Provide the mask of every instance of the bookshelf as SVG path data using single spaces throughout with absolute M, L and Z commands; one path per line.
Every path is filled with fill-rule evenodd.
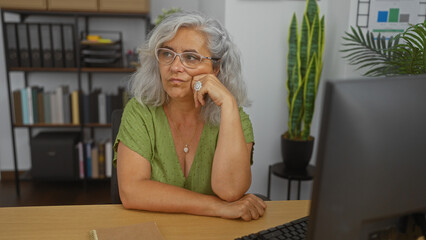
M 24 88 L 31 86 L 31 74 L 47 72 L 74 74 L 77 82 L 77 91 L 81 94 L 83 90 L 88 92 L 92 92 L 92 76 L 95 74 L 109 73 L 129 75 L 135 72 L 135 68 L 124 66 L 124 49 L 122 45 L 117 49 L 123 53 L 120 61 L 117 66 L 105 67 L 100 66 L 92 67 L 86 66 L 82 61 L 81 45 L 80 44 L 81 32 L 89 32 L 90 19 L 99 17 L 106 18 L 131 18 L 135 21 L 143 21 L 145 25 L 146 35 L 152 27 L 150 21 L 149 13 L 143 12 L 103 12 L 81 11 L 55 11 L 23 9 L 14 9 L 2 8 L 1 15 L 5 54 L 8 54 L 8 43 L 6 28 L 5 13 L 11 13 L 19 16 L 19 23 L 26 23 L 26 19 L 30 16 L 45 16 L 52 17 L 52 16 L 73 18 L 74 25 L 74 42 L 73 53 L 75 57 L 75 66 L 71 67 L 58 67 L 50 66 L 46 67 L 40 66 L 35 67 L 27 66 L 23 67 L 19 66 L 10 66 L 7 55 L 6 58 L 6 81 L 9 103 L 9 113 L 10 115 L 13 157 L 16 191 L 18 198 L 20 195 L 20 181 L 17 161 L 16 136 L 15 129 L 27 129 L 29 136 L 32 140 L 35 129 L 40 130 L 48 129 L 50 131 L 61 131 L 63 130 L 80 132 L 81 142 L 84 142 L 84 133 L 88 131 L 93 138 L 94 133 L 94 129 L 111 129 L 111 123 L 85 122 L 82 109 L 79 110 L 80 120 L 79 124 L 67 123 L 22 123 L 16 123 L 15 119 L 13 106 L 14 102 L 11 85 L 11 81 L 15 81 L 10 73 L 17 72 L 23 73 L 24 83 Z M 85 173 L 82 180 L 85 182 L 90 180 L 88 171 L 85 167 Z M 85 152 L 83 157 L 85 166 L 88 160 Z M 89 86 L 84 89 L 83 84 Z M 59 24 L 55 22 L 50 24 Z

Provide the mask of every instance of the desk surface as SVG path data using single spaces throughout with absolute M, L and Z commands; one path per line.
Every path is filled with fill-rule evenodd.
M 197 216 L 184 214 L 168 214 L 124 209 L 121 205 L 82 205 L 64 206 L 0 208 L 0 239 L 6 239 L 10 240 L 41 239 L 45 240 L 52 239 L 74 239 L 89 240 L 88 232 L 93 229 L 121 226 L 153 221 L 157 223 L 160 231 L 166 240 L 179 239 L 231 239 L 269 228 L 308 215 L 310 201 L 267 201 L 267 209 L 264 216 L 260 219 L 248 222 L 240 220 L 230 220 L 212 217 Z

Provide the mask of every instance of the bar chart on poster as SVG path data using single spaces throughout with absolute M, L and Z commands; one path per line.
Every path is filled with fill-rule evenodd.
M 369 14 L 368 23 L 368 30 L 376 34 L 380 33 L 383 36 L 387 37 L 393 36 L 397 34 L 402 32 L 409 27 L 409 24 L 416 24 L 424 21 L 425 19 L 426 1 L 414 0 L 370 0 Z

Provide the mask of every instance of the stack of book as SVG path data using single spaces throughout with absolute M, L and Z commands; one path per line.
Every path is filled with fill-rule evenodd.
M 76 67 L 75 40 L 75 28 L 73 24 L 58 24 L 36 23 L 5 23 L 6 43 L 8 47 L 6 53 L 6 57 L 9 67 L 33 67 L 37 68 L 42 67 L 48 68 L 52 67 L 63 68 L 72 68 Z
M 118 94 L 108 94 L 102 93 L 100 89 L 96 89 L 89 94 L 83 94 L 77 90 L 70 92 L 68 86 L 61 86 L 50 92 L 42 90 L 43 88 L 36 86 L 31 86 L 13 91 L 14 113 L 14 123 L 18 125 L 39 124 L 72 124 L 76 125 L 92 123 L 106 124 L 111 123 L 111 115 L 113 110 L 118 109 L 122 109 L 128 100 L 128 95 L 123 88 L 118 88 Z
M 79 170 L 79 178 L 84 179 L 86 174 L 86 178 L 91 179 L 99 179 L 111 177 L 112 169 L 112 161 L 113 157 L 112 146 L 112 140 L 102 141 L 96 144 L 91 140 L 84 142 L 79 142 L 77 145 L 78 152 Z M 84 162 L 84 155 L 86 158 L 86 162 Z

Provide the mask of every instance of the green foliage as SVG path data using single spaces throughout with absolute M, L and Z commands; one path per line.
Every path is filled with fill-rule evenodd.
M 342 45 L 346 48 L 340 51 L 346 54 L 343 58 L 348 59 L 350 65 L 358 65 L 358 69 L 368 69 L 364 76 L 384 76 L 410 74 L 421 74 L 426 73 L 426 60 L 425 56 L 426 36 L 426 21 L 415 25 L 410 25 L 404 32 L 387 40 L 379 34 L 376 38 L 373 33 L 367 31 L 365 35 L 359 27 L 356 29 L 352 27 L 350 33 L 346 32 L 343 38 L 346 42 Z
M 162 11 L 163 13 L 159 15 L 158 16 L 155 21 L 155 25 L 157 25 L 161 22 L 168 16 L 174 13 L 178 12 L 182 12 L 183 11 L 179 8 L 172 8 L 168 10 L 162 9 Z
M 322 70 L 322 59 L 324 47 L 324 15 L 319 19 L 319 9 L 316 0 L 308 0 L 301 26 L 300 35 L 298 29 L 297 19 L 295 14 L 293 14 L 289 30 L 289 40 L 288 38 L 289 47 L 287 67 L 287 85 L 288 95 L 289 117 L 287 137 L 291 139 L 296 139 L 307 140 L 310 135 L 310 127 L 313 115 L 317 90 Z

